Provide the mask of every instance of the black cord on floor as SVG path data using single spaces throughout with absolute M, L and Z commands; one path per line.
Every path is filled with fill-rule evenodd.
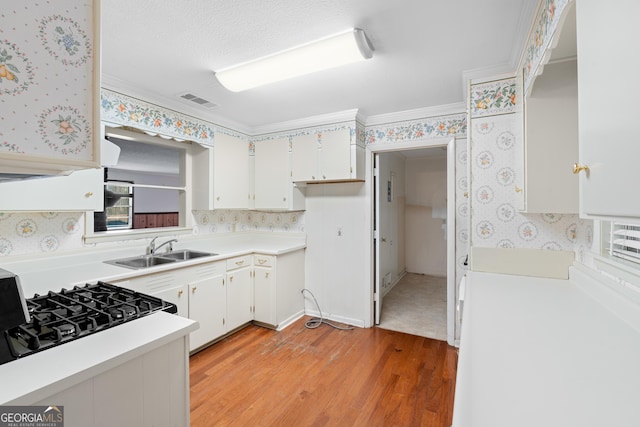
M 311 291 L 307 289 L 304 289 L 300 292 L 304 295 L 305 291 L 310 294 L 315 304 L 320 315 L 320 317 L 314 317 L 305 322 L 305 327 L 311 329 L 319 328 L 323 323 L 340 330 L 350 330 L 355 329 L 351 326 L 340 326 L 333 323 L 323 318 L 322 312 L 318 303 L 315 297 Z

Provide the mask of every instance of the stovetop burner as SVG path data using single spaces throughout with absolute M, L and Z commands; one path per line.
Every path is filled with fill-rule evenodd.
M 58 293 L 50 292 L 45 295 L 37 295 L 25 301 L 32 321 L 5 331 L 0 340 L 6 340 L 13 358 L 19 358 L 91 334 L 158 311 L 177 312 L 176 306 L 161 299 L 102 282 L 95 284 L 88 284 L 82 287 L 77 286 L 70 290 L 64 289 Z

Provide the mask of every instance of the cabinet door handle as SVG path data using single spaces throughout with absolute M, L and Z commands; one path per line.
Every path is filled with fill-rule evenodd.
M 178 297 L 181 297 L 183 294 L 183 290 L 179 290 L 178 293 Z
M 85 198 L 88 198 L 93 196 L 93 192 L 89 192 L 85 193 Z
M 261 265 L 267 262 L 267 260 L 265 259 L 258 259 L 258 263 Z
M 269 272 L 265 272 L 265 278 L 268 278 L 269 276 Z
M 315 180 L 316 179 L 315 176 L 312 176 L 312 179 Z
M 283 202 L 286 202 L 287 198 L 286 200 L 286 197 L 283 197 Z
M 588 175 L 590 171 L 589 167 L 586 165 L 583 166 L 578 164 L 579 163 L 574 163 L 573 168 L 573 174 L 577 174 L 582 171 L 583 171 Z
M 515 192 L 518 193 L 522 192 L 522 189 L 517 186 L 515 188 Z
M 244 264 L 244 260 L 240 260 L 242 261 L 236 261 L 235 264 L 239 266 Z
M 231 281 L 232 283 L 234 276 L 230 276 L 229 279 L 230 283 Z
M 323 175 L 323 179 L 326 179 L 326 177 L 327 176 Z
M 197 288 L 198 287 L 194 286 L 191 291 L 192 291 L 192 294 L 196 292 Z

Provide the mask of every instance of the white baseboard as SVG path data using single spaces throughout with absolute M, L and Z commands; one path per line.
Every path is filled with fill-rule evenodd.
M 329 320 L 335 322 L 363 328 L 366 326 L 363 320 L 348 318 L 346 317 L 329 314 L 323 312 L 322 315 L 323 319 Z M 311 316 L 316 317 L 320 317 L 320 312 L 313 310 L 305 310 L 305 314 Z

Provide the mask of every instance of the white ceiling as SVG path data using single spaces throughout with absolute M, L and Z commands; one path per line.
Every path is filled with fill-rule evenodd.
M 231 0 L 103 0 L 102 5 L 102 87 L 116 90 L 223 125 L 252 130 L 266 125 L 357 108 L 365 116 L 369 117 L 464 102 L 463 76 L 488 76 L 515 70 L 538 0 Z M 331 34 L 352 27 L 363 28 L 376 49 L 371 60 L 234 94 L 220 86 L 213 71 Z M 176 96 L 186 92 L 190 92 L 219 105 L 212 109 L 194 107 Z

